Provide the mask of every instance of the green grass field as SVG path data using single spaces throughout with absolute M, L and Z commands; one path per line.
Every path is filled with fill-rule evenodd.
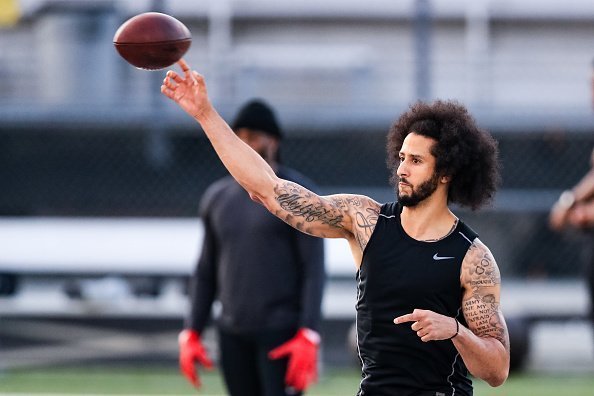
M 204 386 L 198 393 L 188 385 L 175 368 L 139 368 L 115 367 L 111 368 L 101 367 L 80 367 L 31 370 L 13 370 L 0 372 L 0 395 L 150 395 L 225 395 L 220 375 L 217 371 L 202 374 Z M 517 375 L 510 377 L 502 387 L 492 388 L 480 381 L 475 381 L 475 396 L 494 396 L 498 395 L 513 396 L 537 395 L 542 396 L 564 395 L 569 396 L 594 396 L 594 375 L 589 373 L 581 375 Z M 324 371 L 318 384 L 307 393 L 311 396 L 332 395 L 354 395 L 357 389 L 360 373 L 355 369 L 337 370 L 333 369 Z

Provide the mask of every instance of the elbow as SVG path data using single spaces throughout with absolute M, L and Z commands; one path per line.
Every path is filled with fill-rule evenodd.
M 492 387 L 498 387 L 504 384 L 508 377 L 509 371 L 508 369 L 503 369 L 496 372 L 492 373 L 492 375 L 483 379 Z
M 508 377 L 509 373 L 509 364 L 501 364 L 501 366 L 484 366 L 479 369 L 469 370 L 471 374 L 480 379 L 488 383 L 492 387 L 498 387 L 504 384 Z
M 492 387 L 498 387 L 504 384 L 507 378 L 507 377 L 502 376 L 500 377 L 494 377 L 486 380 L 487 383 Z
M 274 198 L 274 187 L 278 182 L 273 178 L 279 179 L 275 177 L 256 183 L 249 184 L 245 184 L 240 183 L 247 192 L 252 200 L 257 203 L 262 205 L 268 208 L 273 204 L 271 202 Z
M 263 201 L 261 197 L 258 195 L 254 193 L 249 193 L 251 200 L 257 203 L 265 206 Z
M 273 204 L 270 200 L 270 199 L 262 195 L 255 193 L 249 193 L 251 200 L 263 206 L 270 212 L 273 214 L 275 214 L 273 210 Z

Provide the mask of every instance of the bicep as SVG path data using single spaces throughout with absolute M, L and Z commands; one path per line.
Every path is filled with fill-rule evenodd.
M 470 330 L 479 337 L 487 337 L 494 338 L 500 341 L 507 350 L 509 346 L 509 341 L 507 329 L 500 307 L 500 294 L 501 278 L 499 269 L 489 249 L 476 238 L 463 260 L 461 279 L 464 290 L 462 305 L 463 314 Z

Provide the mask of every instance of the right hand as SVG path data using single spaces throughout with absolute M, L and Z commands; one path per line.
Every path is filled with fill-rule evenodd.
M 180 333 L 178 338 L 180 350 L 179 361 L 181 373 L 197 388 L 201 386 L 201 382 L 194 364 L 198 362 L 206 368 L 211 369 L 213 368 L 213 364 L 206 350 L 201 341 L 199 333 L 190 329 L 185 329 Z
M 196 72 L 191 70 L 185 60 L 181 59 L 178 63 L 184 73 L 184 77 L 171 70 L 168 71 L 161 87 L 161 92 L 166 96 L 175 102 L 185 111 L 194 118 L 199 121 L 205 117 L 209 111 L 213 110 L 207 94 L 206 85 L 203 76 Z
M 268 357 L 274 360 L 284 358 L 288 358 L 285 380 L 286 385 L 300 391 L 306 390 L 309 385 L 317 381 L 318 372 L 317 371 L 317 356 L 320 342 L 319 336 L 315 331 L 305 328 L 301 328 L 294 337 L 269 352 Z

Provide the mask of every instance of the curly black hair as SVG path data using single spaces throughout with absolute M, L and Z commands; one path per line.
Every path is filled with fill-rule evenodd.
M 397 169 L 400 163 L 399 154 L 405 137 L 411 132 L 434 139 L 436 143 L 430 152 L 437 158 L 435 172 L 441 176 L 450 176 L 451 180 L 448 193 L 448 201 L 475 210 L 486 204 L 491 202 L 500 183 L 500 167 L 498 159 L 498 143 L 487 131 L 480 128 L 464 106 L 455 101 L 443 101 L 439 100 L 432 103 L 417 102 L 392 125 L 387 137 L 387 164 L 392 176 L 390 180 L 393 185 L 398 183 Z

